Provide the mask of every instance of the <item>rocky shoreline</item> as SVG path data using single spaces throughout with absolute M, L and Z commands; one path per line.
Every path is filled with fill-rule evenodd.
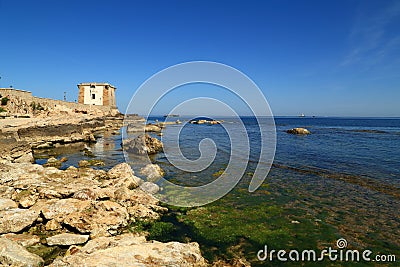
M 6 119 L 0 120 L 0 162 L 14 162 L 18 163 L 25 162 L 33 162 L 32 149 L 39 148 L 50 148 L 62 144 L 80 142 L 95 142 L 95 134 L 101 131 L 108 131 L 113 133 L 119 130 L 123 122 L 123 116 L 118 116 L 110 117 L 79 115 L 75 116 L 69 115 L 61 119 L 53 118 L 44 119 L 42 118 L 18 119 Z
M 208 266 L 207 261 L 202 257 L 198 243 L 189 243 L 148 241 L 146 231 L 138 231 L 136 225 L 157 221 L 168 209 L 160 205 L 159 201 L 150 194 L 142 190 L 139 185 L 155 193 L 158 189 L 157 185 L 137 177 L 129 165 L 125 163 L 118 164 L 108 171 L 93 169 L 83 164 L 78 168 L 70 167 L 65 170 L 60 170 L 50 165 L 46 167 L 33 163 L 32 149 L 51 147 L 61 144 L 77 142 L 95 142 L 95 134 L 100 131 L 118 131 L 122 124 L 122 117 L 87 116 L 83 115 L 61 119 L 32 119 L 1 120 L 0 149 L 0 265 L 5 266 L 172 266 Z M 143 176 L 153 176 L 162 171 L 151 164 L 140 171 Z

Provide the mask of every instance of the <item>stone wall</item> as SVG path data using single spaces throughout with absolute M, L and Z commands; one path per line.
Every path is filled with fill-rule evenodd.
M 27 98 L 27 99 L 32 97 L 32 93 L 28 91 L 21 90 L 10 88 L 0 88 L 0 95 L 3 97 L 11 96 L 12 98 L 13 96 L 20 97 Z
M 50 99 L 46 98 L 34 97 L 33 96 L 32 101 L 36 101 L 42 105 L 50 106 L 53 105 L 61 105 L 71 109 L 75 109 L 83 111 L 90 111 L 96 109 L 100 110 L 104 112 L 110 112 L 114 109 L 108 106 L 88 105 L 72 102 L 70 102 L 59 100 Z
M 32 92 L 21 90 L 9 88 L 0 88 L 0 93 L 3 97 L 7 97 L 10 99 L 8 104 L 4 107 L 11 115 L 15 114 L 24 115 L 30 115 L 32 112 L 32 103 L 39 105 L 45 109 L 53 109 L 59 106 L 65 107 L 75 111 L 81 112 L 85 112 L 90 113 L 95 111 L 99 111 L 103 112 L 108 115 L 114 115 L 119 112 L 117 109 L 109 106 L 88 105 L 77 103 L 38 97 L 32 96 Z

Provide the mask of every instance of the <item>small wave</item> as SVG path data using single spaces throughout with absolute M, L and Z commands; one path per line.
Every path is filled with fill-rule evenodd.
M 391 195 L 397 198 L 400 198 L 400 188 L 394 185 L 385 183 L 375 178 L 373 178 L 363 175 L 357 175 L 345 173 L 339 173 L 324 169 L 311 166 L 307 166 L 295 167 L 277 163 L 273 163 L 272 167 L 274 168 L 285 169 L 301 173 L 313 175 L 317 175 L 322 177 L 327 178 L 339 180 L 364 187 L 372 190 Z
M 353 130 L 348 130 L 352 132 L 367 133 L 383 134 L 390 134 L 390 132 L 380 130 L 366 129 L 357 129 Z

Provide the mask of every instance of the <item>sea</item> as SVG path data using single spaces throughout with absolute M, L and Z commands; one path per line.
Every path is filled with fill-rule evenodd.
M 400 262 L 400 118 L 300 117 L 275 117 L 276 137 L 276 150 L 271 169 L 262 185 L 254 192 L 249 192 L 248 187 L 257 164 L 267 164 L 268 160 L 260 157 L 261 143 L 260 124 L 264 123 L 263 118 L 246 117 L 236 118 L 212 118 L 223 121 L 221 125 L 193 124 L 187 123 L 190 118 L 166 118 L 171 121 L 179 119 L 184 125 L 168 125 L 163 131 L 163 136 L 152 135 L 167 140 L 170 132 L 176 132 L 175 127 L 179 127 L 179 145 L 183 156 L 194 161 L 207 151 L 200 151 L 199 144 L 203 139 L 210 139 L 215 143 L 209 149 L 215 149 L 215 157 L 208 167 L 198 172 L 187 172 L 174 167 L 167 153 L 160 153 L 150 159 L 165 171 L 165 179 L 180 185 L 191 186 L 204 185 L 218 178 L 219 174 L 228 166 L 233 147 L 240 148 L 234 152 L 238 155 L 248 147 L 244 144 L 232 144 L 229 132 L 235 132 L 236 128 L 244 125 L 248 135 L 250 156 L 243 176 L 237 186 L 224 197 L 202 207 L 182 211 L 178 209 L 170 217 L 166 216 L 165 222 L 175 224 L 176 228 L 166 240 L 188 240 L 198 242 L 206 258 L 211 261 L 222 258 L 228 261 L 236 257 L 244 257 L 254 266 L 278 266 L 281 262 L 267 263 L 259 260 L 255 254 L 266 245 L 272 249 L 323 249 L 329 247 L 335 248 L 337 239 L 345 239 L 348 249 L 372 250 L 374 254 L 396 255 Z M 141 165 L 133 159 L 125 156 L 121 148 L 122 136 L 132 137 L 121 129 L 121 134 L 98 136 L 97 143 L 88 146 L 95 158 L 103 160 L 106 164 L 95 168 L 108 169 L 120 162 L 128 161 L 138 175 Z M 79 160 L 91 158 L 84 155 L 82 145 L 35 151 L 36 163 L 43 164 L 49 156 L 68 157 L 62 168 L 77 166 Z M 309 135 L 289 135 L 286 130 L 301 126 L 311 131 Z M 148 122 L 165 121 L 163 116 L 148 117 Z M 328 261 L 323 265 L 342 266 L 342 263 Z

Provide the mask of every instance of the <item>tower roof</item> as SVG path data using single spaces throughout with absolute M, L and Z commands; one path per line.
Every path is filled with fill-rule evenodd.
M 112 88 L 116 89 L 116 87 L 108 83 L 104 82 L 82 82 L 84 83 L 80 83 L 76 86 L 79 88 L 79 86 L 92 86 L 90 85 L 98 86 L 96 85 L 103 86 L 108 86 Z

